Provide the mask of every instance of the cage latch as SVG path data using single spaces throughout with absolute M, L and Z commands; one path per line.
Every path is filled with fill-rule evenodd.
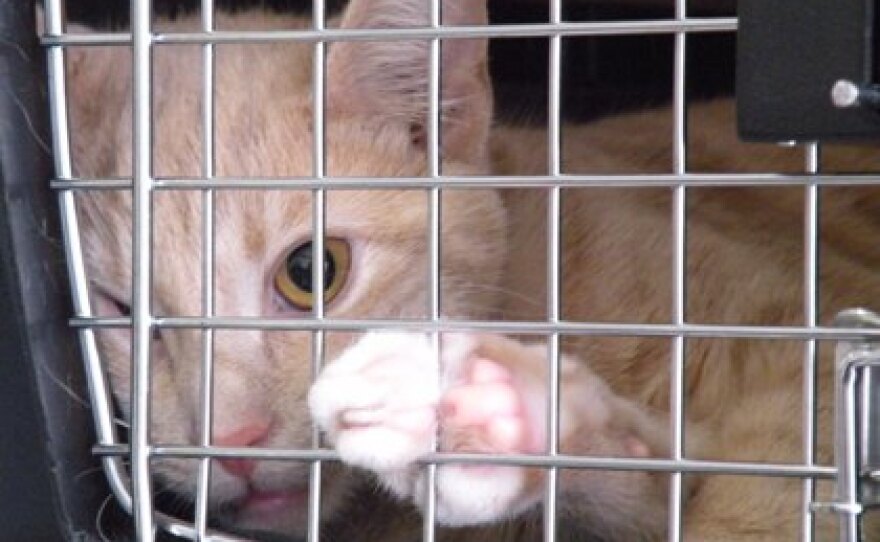
M 880 338 L 865 337 L 850 340 L 839 341 L 836 350 L 835 417 L 835 461 L 837 469 L 837 482 L 834 501 L 826 503 L 814 503 L 814 510 L 827 510 L 840 515 L 840 542 L 855 542 L 860 540 L 860 517 L 866 507 L 880 505 Z M 866 309 L 849 309 L 838 314 L 834 325 L 845 328 L 880 328 L 880 316 Z

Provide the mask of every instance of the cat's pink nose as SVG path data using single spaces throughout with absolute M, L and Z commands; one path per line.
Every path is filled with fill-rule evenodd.
M 260 421 L 241 426 L 227 433 L 214 437 L 213 442 L 216 446 L 230 447 L 247 447 L 258 446 L 266 441 L 272 424 L 268 421 Z M 234 476 L 246 478 L 251 475 L 256 465 L 256 461 L 251 459 L 233 458 L 216 459 L 216 461 L 226 472 Z

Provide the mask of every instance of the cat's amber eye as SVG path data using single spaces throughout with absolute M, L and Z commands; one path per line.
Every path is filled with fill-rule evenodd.
M 298 310 L 307 311 L 313 308 L 313 248 L 311 242 L 306 242 L 293 249 L 275 273 L 273 281 L 276 292 Z M 323 272 L 324 276 L 324 302 L 328 304 L 339 294 L 347 281 L 351 261 L 350 246 L 345 240 L 328 237 L 325 241 L 325 251 Z

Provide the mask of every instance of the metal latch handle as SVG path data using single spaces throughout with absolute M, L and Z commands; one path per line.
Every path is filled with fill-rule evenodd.
M 825 503 L 813 503 L 810 508 L 815 511 L 829 511 L 840 515 L 840 542 L 858 542 L 860 530 L 860 517 L 866 506 L 880 502 L 880 486 L 874 475 L 880 463 L 880 341 L 865 338 L 860 340 L 840 341 L 837 346 L 836 356 L 835 407 L 835 461 L 837 469 L 837 482 L 834 501 Z M 880 328 L 880 316 L 866 309 L 850 309 L 839 314 L 835 320 L 835 326 L 847 328 Z

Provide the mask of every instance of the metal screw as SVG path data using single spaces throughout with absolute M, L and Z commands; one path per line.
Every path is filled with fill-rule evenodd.
M 848 108 L 856 106 L 859 101 L 859 89 L 852 81 L 842 79 L 835 82 L 831 90 L 831 100 L 834 106 L 838 108 Z
M 843 109 L 856 107 L 862 105 L 871 107 L 876 109 L 880 107 L 880 88 L 876 85 L 858 85 L 851 81 L 844 79 L 840 79 L 834 83 L 830 94 L 832 103 L 835 107 Z

